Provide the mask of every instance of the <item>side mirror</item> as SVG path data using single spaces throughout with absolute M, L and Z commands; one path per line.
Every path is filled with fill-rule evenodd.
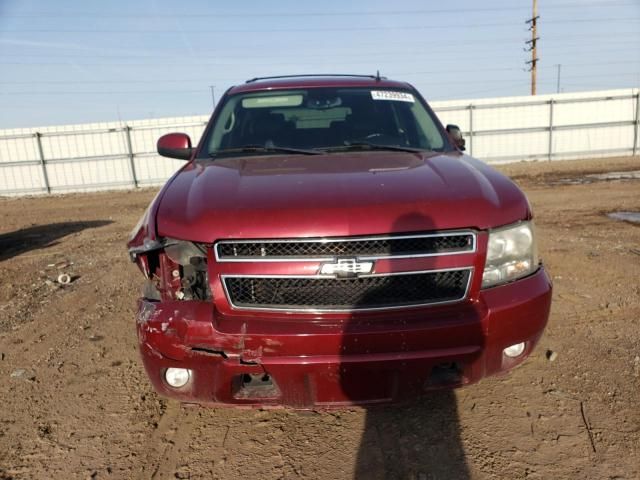
M 446 131 L 447 131 L 455 146 L 462 151 L 464 151 L 466 142 L 462 135 L 460 128 L 457 125 L 449 124 L 446 127 Z
M 185 160 L 189 160 L 193 152 L 191 141 L 189 136 L 183 133 L 170 133 L 159 138 L 157 144 L 157 151 L 161 156 Z

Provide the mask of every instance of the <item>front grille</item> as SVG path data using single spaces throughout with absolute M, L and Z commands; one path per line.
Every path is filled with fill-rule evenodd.
M 222 277 L 231 305 L 242 308 L 301 310 L 335 310 L 339 311 L 387 308 L 424 305 L 462 300 L 465 296 L 470 278 L 470 269 L 455 270 L 372 276 L 343 279 L 316 277 Z
M 475 251 L 475 238 L 472 232 L 461 232 L 459 233 L 411 235 L 406 236 L 332 239 L 290 240 L 221 241 L 216 246 L 216 253 L 219 260 L 224 261 L 249 261 L 259 259 L 265 260 L 276 259 L 318 259 L 333 258 L 341 256 L 379 257 L 421 256 L 470 252 Z

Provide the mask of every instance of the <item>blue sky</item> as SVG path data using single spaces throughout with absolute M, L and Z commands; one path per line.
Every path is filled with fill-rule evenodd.
M 530 84 L 524 41 L 531 37 L 525 22 L 531 15 L 531 0 L 451 0 L 447 2 L 416 0 L 390 2 L 373 0 L 306 2 L 286 0 L 232 2 L 145 0 L 138 1 L 0 0 L 0 128 L 133 119 L 210 113 L 212 103 L 210 85 L 214 85 L 217 99 L 230 86 L 256 76 L 298 73 L 376 73 L 413 83 L 428 100 L 437 100 L 529 94 Z M 556 92 L 557 64 L 561 64 L 561 88 L 564 92 L 640 86 L 640 0 L 539 0 L 539 55 L 538 93 Z

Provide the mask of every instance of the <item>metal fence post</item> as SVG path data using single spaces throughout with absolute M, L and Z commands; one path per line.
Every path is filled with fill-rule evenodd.
M 39 132 L 35 132 L 34 135 L 36 142 L 40 163 L 42 171 L 43 179 L 46 190 L 47 193 L 51 193 L 51 189 L 48 177 L 47 169 L 41 139 L 42 134 Z
M 638 145 L 639 128 L 640 122 L 640 90 L 636 95 L 636 101 L 635 122 L 632 154 L 634 157 L 637 153 Z
M 474 108 L 472 104 L 469 104 L 469 155 L 473 157 L 473 108 Z
M 551 161 L 553 157 L 553 130 L 554 126 L 553 122 L 554 106 L 554 99 L 549 100 L 549 134 L 548 157 L 548 161 Z
M 124 128 L 127 146 L 130 166 L 133 183 L 136 188 L 139 186 L 135 166 L 133 149 L 132 148 L 131 134 L 130 133 L 131 127 L 127 125 Z

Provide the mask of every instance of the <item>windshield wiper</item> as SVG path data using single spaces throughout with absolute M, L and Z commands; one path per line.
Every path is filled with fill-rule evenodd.
M 408 152 L 415 153 L 421 153 L 429 150 L 397 145 L 385 145 L 366 142 L 359 141 L 357 142 L 351 142 L 343 146 L 328 147 L 323 150 L 328 151 L 338 151 L 361 150 L 387 150 Z
M 215 157 L 220 155 L 238 153 L 242 153 L 261 152 L 270 153 L 274 152 L 279 153 L 287 153 L 296 154 L 315 155 L 322 154 L 323 152 L 311 149 L 301 149 L 290 147 L 271 145 L 272 146 L 252 145 L 245 145 L 240 147 L 228 148 L 209 152 L 209 157 Z

